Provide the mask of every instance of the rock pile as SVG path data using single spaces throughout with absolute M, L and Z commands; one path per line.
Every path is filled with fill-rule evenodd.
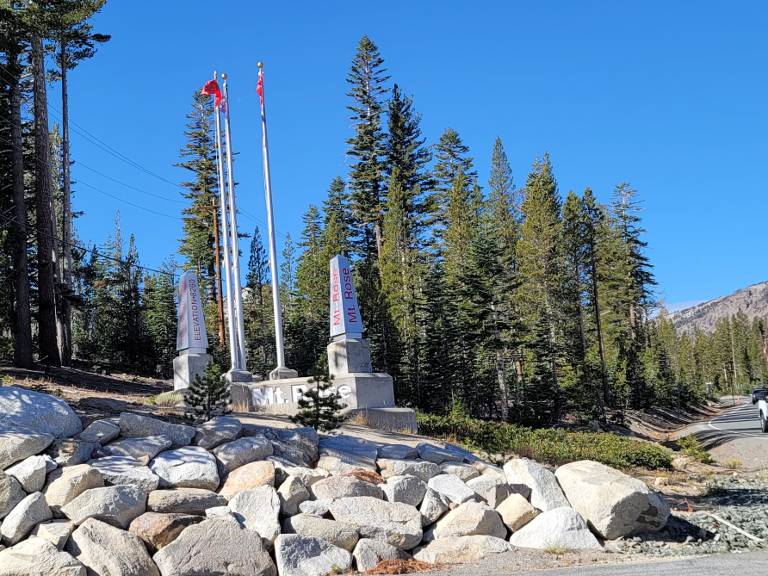
M 345 436 L 319 437 L 313 429 L 283 430 L 243 426 L 236 418 L 218 417 L 196 428 L 130 413 L 91 423 L 85 430 L 67 403 L 46 395 L 13 387 L 0 389 L 0 402 L 9 416 L 0 419 L 0 534 L 5 549 L 0 551 L 0 575 L 43 574 L 49 576 L 128 575 L 179 576 L 198 574 L 316 576 L 354 569 L 365 571 L 382 561 L 414 558 L 429 563 L 469 562 L 518 548 L 599 549 L 602 541 L 663 528 L 669 515 L 668 506 L 641 482 L 596 462 L 574 462 L 553 471 L 529 459 L 514 459 L 499 469 L 456 447 L 422 444 L 418 446 L 380 445 Z

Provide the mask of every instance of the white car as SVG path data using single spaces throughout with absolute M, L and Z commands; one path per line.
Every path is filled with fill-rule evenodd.
M 765 398 L 761 398 L 763 399 L 758 400 L 757 405 L 758 405 L 761 429 L 764 433 L 768 432 L 768 402 Z

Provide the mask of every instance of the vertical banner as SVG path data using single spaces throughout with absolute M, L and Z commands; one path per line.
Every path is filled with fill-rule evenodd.
M 330 335 L 332 339 L 337 339 L 341 336 L 348 338 L 362 338 L 364 327 L 360 313 L 353 282 L 351 265 L 346 257 L 338 255 L 330 260 Z
M 190 270 L 181 275 L 179 286 L 179 298 L 177 336 L 177 351 L 187 350 L 191 353 L 206 353 L 208 346 L 208 340 L 196 274 Z

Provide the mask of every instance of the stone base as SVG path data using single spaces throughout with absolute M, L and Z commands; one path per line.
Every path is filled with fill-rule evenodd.
M 254 381 L 253 375 L 247 371 L 235 369 L 232 369 L 228 371 L 222 376 L 231 384 L 234 383 L 250 383 Z
M 254 408 L 251 391 L 249 384 L 241 383 L 232 383 L 230 386 L 230 405 L 233 411 L 238 412 L 252 412 Z
M 284 367 L 279 367 L 272 370 L 269 374 L 269 380 L 272 381 L 277 380 L 294 379 L 298 377 L 298 372 L 292 369 Z
M 364 408 L 395 408 L 392 377 L 386 374 L 376 373 L 363 373 L 361 374 L 347 374 L 334 377 L 332 381 L 333 387 L 343 396 L 341 401 L 345 406 L 344 412 Z M 312 386 L 308 377 L 286 379 L 257 382 L 250 385 L 253 408 L 257 411 L 275 414 L 295 414 L 298 409 L 298 401 L 305 390 Z
M 365 408 L 351 411 L 351 416 L 357 423 L 369 426 L 376 429 L 399 433 L 414 434 L 418 432 L 417 427 L 416 414 L 414 410 L 409 408 Z
M 338 377 L 354 374 L 368 374 L 372 373 L 372 367 L 369 342 L 365 339 L 346 338 L 338 341 L 331 342 L 327 347 L 328 361 L 329 371 L 330 375 Z
M 196 376 L 202 377 L 212 357 L 205 353 L 190 353 L 178 356 L 173 360 L 174 378 L 174 390 L 180 390 L 188 388 L 194 380 Z

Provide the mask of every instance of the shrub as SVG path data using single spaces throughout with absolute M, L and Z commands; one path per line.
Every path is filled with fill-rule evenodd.
M 694 435 L 689 435 L 678 440 L 677 445 L 682 453 L 704 464 L 710 464 L 714 461 L 711 456 L 703 447 L 698 439 Z
M 206 369 L 203 377 L 197 376 L 188 388 L 185 398 L 185 402 L 188 408 L 187 415 L 188 419 L 195 422 L 205 422 L 213 417 L 225 414 L 230 412 L 230 392 L 229 385 L 221 373 L 221 368 L 216 364 L 211 362 Z M 158 397 L 154 397 L 157 404 Z
M 501 463 L 515 455 L 554 465 L 559 465 L 578 460 L 594 460 L 613 467 L 625 469 L 640 467 L 654 469 L 671 467 L 672 455 L 671 451 L 655 444 L 608 433 L 572 432 L 562 429 L 533 429 L 502 422 L 487 421 L 465 417 L 442 416 L 417 413 L 419 433 L 461 443 L 471 449 L 484 452 L 488 458 Z
M 316 383 L 302 394 L 298 402 L 299 412 L 291 417 L 292 421 L 302 426 L 309 426 L 317 430 L 329 431 L 335 429 L 346 419 L 338 413 L 346 406 L 340 402 L 342 396 L 332 387 L 331 378 L 328 374 L 317 374 L 308 380 L 309 385 Z

